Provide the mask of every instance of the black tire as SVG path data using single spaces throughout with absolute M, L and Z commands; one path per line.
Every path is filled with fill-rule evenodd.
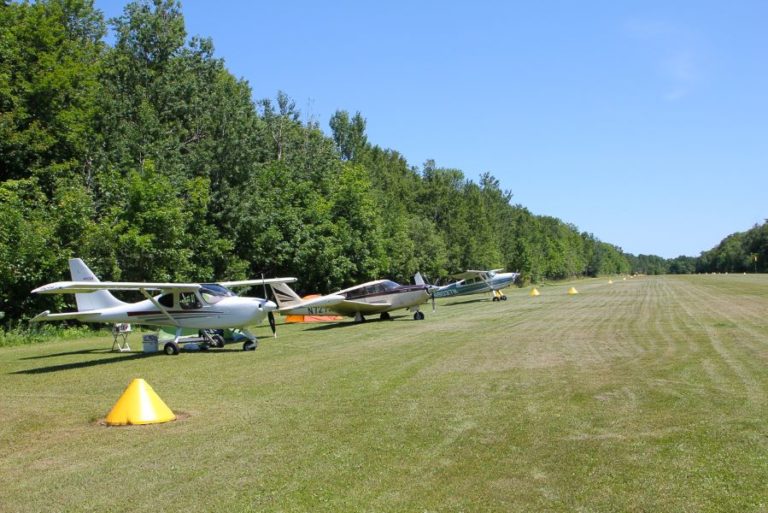
M 225 344 L 225 340 L 224 340 L 223 336 L 219 335 L 220 334 L 216 334 L 211 337 L 213 341 L 213 346 L 219 348 L 223 348 Z
M 254 351 L 258 345 L 256 341 L 253 341 L 249 340 L 243 343 L 243 351 Z
M 499 301 L 499 297 L 495 296 L 494 296 L 492 300 L 493 302 L 497 302 Z
M 384 321 L 392 319 L 390 313 L 388 312 L 384 312 L 380 314 L 380 320 L 384 320 Z
M 506 295 L 502 295 L 500 299 L 503 301 L 506 301 L 507 300 L 507 296 Z
M 167 355 L 178 355 L 179 353 L 179 345 L 174 342 L 167 342 L 164 346 L 164 353 Z
M 423 320 L 425 317 L 423 313 L 424 312 L 417 311 L 419 312 L 414 313 L 414 320 Z

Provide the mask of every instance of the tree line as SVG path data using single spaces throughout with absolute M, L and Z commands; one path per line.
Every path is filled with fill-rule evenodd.
M 489 172 L 472 181 L 460 170 L 441 167 L 431 160 L 417 168 L 399 153 L 367 141 L 365 117 L 340 110 L 331 117 L 327 134 L 316 121 L 303 119 L 293 100 L 281 91 L 273 98 L 254 101 L 250 84 L 230 74 L 209 38 L 187 36 L 180 4 L 174 0 L 144 0 L 127 3 L 121 16 L 106 21 L 90 0 L 42 0 L 0 3 L 0 311 L 6 312 L 5 322 L 28 318 L 41 310 L 63 308 L 64 296 L 32 297 L 29 292 L 40 284 L 68 278 L 67 258 L 81 256 L 103 280 L 195 281 L 281 275 L 298 276 L 305 292 L 324 292 L 382 276 L 408 283 L 417 270 L 434 282 L 466 268 L 504 268 L 522 273 L 524 282 L 633 272 L 652 259 L 633 256 L 557 218 L 537 215 L 512 201 L 512 195 Z M 732 262 L 716 253 L 707 262 Z M 112 27 L 113 43 L 106 43 L 107 27 Z

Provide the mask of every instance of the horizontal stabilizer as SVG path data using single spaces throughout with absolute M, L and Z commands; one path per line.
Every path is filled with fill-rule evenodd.
M 336 305 L 344 301 L 345 297 L 342 295 L 336 294 L 331 294 L 301 301 L 298 303 L 294 303 L 282 307 L 278 310 L 282 312 L 287 312 L 298 309 L 325 307 Z
M 51 314 L 49 310 L 47 310 L 32 318 L 30 322 L 54 321 L 65 320 L 78 320 L 84 322 L 88 322 L 94 320 L 99 317 L 99 312 L 71 312 Z

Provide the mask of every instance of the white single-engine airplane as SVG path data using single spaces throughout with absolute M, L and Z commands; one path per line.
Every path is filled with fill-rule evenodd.
M 296 282 L 296 278 L 257 279 L 212 283 L 101 282 L 80 258 L 69 259 L 72 281 L 55 282 L 39 287 L 31 292 L 42 294 L 57 294 L 74 293 L 78 310 L 74 312 L 56 313 L 45 311 L 33 318 L 31 322 L 75 319 L 82 322 L 129 323 L 158 326 L 171 326 L 176 328 L 176 339 L 165 344 L 163 349 L 166 354 L 178 354 L 182 327 L 200 330 L 206 346 L 223 347 L 223 338 L 207 335 L 207 330 L 227 328 L 239 328 L 260 323 L 268 316 L 273 333 L 275 329 L 273 312 L 278 308 L 274 302 L 256 297 L 239 297 L 227 287 L 233 287 Z M 147 299 L 134 303 L 126 303 L 113 296 L 109 290 L 138 291 Z M 255 336 L 243 330 L 248 339 L 243 345 L 244 350 L 254 350 L 258 342 Z M 151 295 L 149 291 L 160 291 L 159 295 Z
M 451 276 L 456 281 L 447 285 L 435 288 L 433 295 L 437 298 L 488 292 L 492 292 L 492 301 L 506 300 L 507 298 L 500 289 L 505 288 L 515 282 L 520 273 L 508 272 L 507 273 L 499 272 L 504 269 L 496 269 L 492 270 L 468 270 L 462 273 Z
M 414 320 L 424 320 L 424 315 L 419 306 L 430 299 L 433 287 L 425 284 L 401 285 L 391 280 L 376 280 L 351 287 L 319 298 L 304 300 L 285 283 L 274 283 L 270 284 L 281 315 L 320 315 L 331 313 L 353 317 L 356 323 L 365 322 L 365 315 L 379 314 L 382 320 L 392 319 L 389 312 L 400 309 L 407 309 L 414 312 Z

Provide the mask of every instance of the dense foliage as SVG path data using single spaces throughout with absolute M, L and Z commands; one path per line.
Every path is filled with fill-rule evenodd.
M 695 262 L 696 272 L 768 272 L 768 219 L 761 225 L 756 225 L 751 229 L 745 232 L 738 232 L 730 235 L 724 239 L 713 249 L 703 252 Z
M 80 255 L 102 278 L 152 281 L 233 279 L 262 274 L 299 276 L 301 289 L 321 292 L 381 276 L 407 282 L 417 270 L 434 282 L 462 269 L 499 267 L 522 272 L 525 281 L 630 272 L 630 259 L 618 248 L 555 218 L 538 216 L 511 202 L 512 194 L 488 173 L 476 182 L 466 178 L 461 170 L 441 168 L 432 160 L 417 169 L 394 150 L 380 148 L 367 140 L 365 117 L 339 110 L 331 119 L 328 135 L 315 123 L 303 121 L 291 98 L 279 91 L 275 99 L 254 101 L 249 85 L 228 72 L 209 39 L 187 36 L 179 3 L 173 0 L 146 0 L 129 3 L 119 18 L 106 21 L 90 0 L 43 0 L 0 3 L 0 310 L 7 313 L 5 321 L 23 319 L 43 309 L 62 307 L 63 297 L 31 297 L 28 291 L 46 282 L 68 278 L 67 258 Z M 114 31 L 114 44 L 105 43 L 108 23 Z

